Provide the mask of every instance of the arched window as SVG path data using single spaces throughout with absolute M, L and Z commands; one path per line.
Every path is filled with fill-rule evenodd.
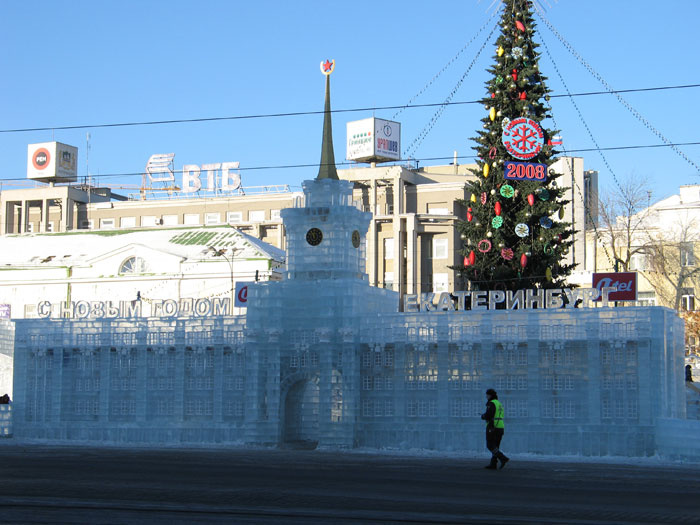
M 147 262 L 142 258 L 133 256 L 125 260 L 121 265 L 119 270 L 119 274 L 126 275 L 141 274 L 149 272 L 149 268 Z

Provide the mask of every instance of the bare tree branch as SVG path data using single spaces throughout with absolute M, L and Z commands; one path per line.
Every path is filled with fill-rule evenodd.
M 646 247 L 644 243 L 638 243 L 644 236 L 640 235 L 649 224 L 651 194 L 651 187 L 647 179 L 629 176 L 615 190 L 604 192 L 599 200 L 599 221 L 598 240 L 607 254 L 616 271 L 629 271 L 632 257 L 636 254 L 645 251 Z

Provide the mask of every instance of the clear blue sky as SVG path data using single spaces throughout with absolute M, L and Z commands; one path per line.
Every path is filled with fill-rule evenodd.
M 299 1 L 60 1 L 4 0 L 0 5 L 0 72 L 0 130 L 27 128 L 311 111 L 322 111 L 324 83 L 318 64 L 326 58 L 336 59 L 336 69 L 331 78 L 333 110 L 406 104 L 489 22 L 491 0 L 429 2 L 408 0 Z M 240 160 L 242 169 L 319 163 L 322 115 L 164 125 L 11 133 L 0 133 L 3 189 L 26 177 L 26 144 L 54 140 L 80 147 L 80 176 L 85 175 L 85 139 L 91 132 L 90 173 L 98 175 L 142 172 L 150 154 L 175 152 L 175 166 Z M 615 90 L 700 83 L 696 45 L 700 23 L 699 0 L 543 0 L 549 22 Z M 700 142 L 700 88 L 624 94 L 625 99 L 672 143 Z M 679 184 L 700 183 L 698 170 L 667 147 L 604 153 L 608 164 L 617 177 L 648 177 L 656 198 L 676 193 Z M 600 148 L 663 143 L 611 95 L 575 98 L 581 113 Z M 473 154 L 471 140 L 485 111 L 479 104 L 450 105 L 412 155 L 419 159 L 451 157 L 456 149 L 466 163 Z M 538 19 L 537 42 L 545 42 L 571 93 L 606 90 Z M 442 103 L 466 72 L 496 21 L 496 17 L 414 103 Z M 552 99 L 554 116 L 568 150 L 595 147 L 569 99 Z M 471 101 L 483 97 L 494 52 L 495 32 L 452 100 Z M 295 188 L 316 175 L 317 168 L 242 170 L 243 185 L 289 184 Z M 421 133 L 437 108 L 406 109 L 399 115 L 404 149 Z M 372 116 L 371 110 L 333 115 L 336 162 L 345 158 L 345 122 Z M 583 153 L 586 169 L 599 169 L 602 188 L 613 185 L 612 174 L 598 152 Z M 567 93 L 543 46 L 540 65 L 554 94 Z M 99 178 L 102 184 L 140 185 L 140 176 Z M 700 145 L 681 148 L 695 164 L 700 164 Z M 396 110 L 378 110 L 375 116 L 392 119 Z M 421 164 L 449 163 L 437 160 Z

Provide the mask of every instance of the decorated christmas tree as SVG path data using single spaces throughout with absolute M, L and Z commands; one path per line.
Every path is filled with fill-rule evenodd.
M 559 175 L 549 168 L 555 160 L 555 131 L 545 128 L 543 123 L 548 117 L 548 90 L 538 65 L 538 46 L 533 40 L 535 29 L 530 0 L 503 0 L 502 31 L 496 43 L 495 64 L 488 70 L 493 76 L 486 84 L 488 95 L 482 100 L 487 114 L 482 120 L 483 128 L 475 138 L 478 169 L 473 171 L 477 179 L 466 184 L 467 194 L 471 197 L 462 203 L 467 210 L 466 220 L 458 223 L 463 245 L 463 266 L 458 268 L 472 290 L 514 290 L 526 288 L 559 288 L 574 267 L 564 260 L 572 241 L 573 232 L 570 223 L 562 222 L 565 189 L 556 182 Z

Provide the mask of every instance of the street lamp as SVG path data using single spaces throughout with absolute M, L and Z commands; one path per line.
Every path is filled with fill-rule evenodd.
M 228 262 L 230 269 L 231 291 L 231 302 L 230 307 L 232 313 L 235 303 L 235 288 L 233 268 L 233 262 L 236 252 L 235 248 L 231 247 L 230 250 L 231 253 L 229 258 L 226 254 L 226 248 L 218 249 L 212 246 L 208 246 L 208 250 L 207 251 L 216 257 L 222 257 Z

